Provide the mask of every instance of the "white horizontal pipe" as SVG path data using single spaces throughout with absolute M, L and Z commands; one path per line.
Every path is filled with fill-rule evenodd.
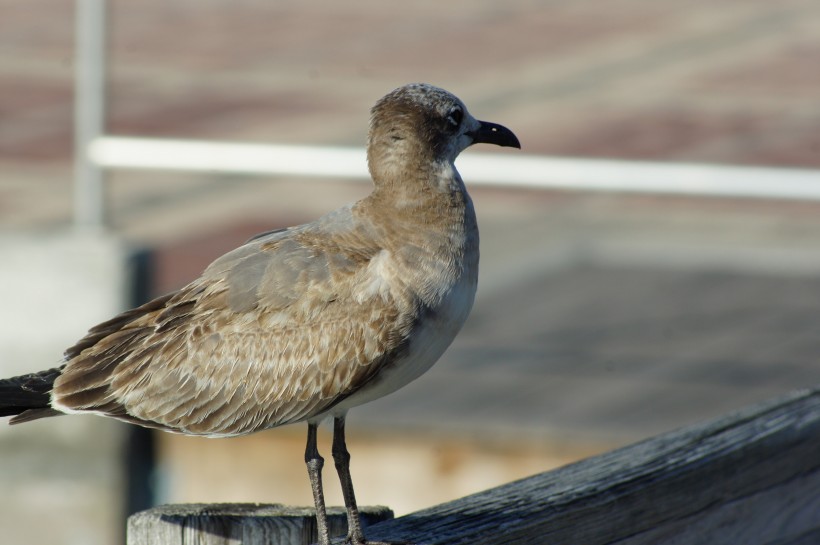
M 369 176 L 364 151 L 358 148 L 296 146 L 282 145 L 256 144 L 120 137 L 107 136 L 96 140 L 89 148 L 90 159 L 103 167 L 195 171 L 253 174 L 277 174 L 324 177 L 364 178 Z
M 503 186 L 718 196 L 820 200 L 820 170 L 679 163 L 549 157 L 545 156 L 482 154 L 471 151 L 458 158 L 458 168 L 467 183 Z M 98 139 L 89 146 L 89 157 L 101 167 L 172 170 L 365 179 L 369 178 L 364 150 L 359 148 L 298 146 L 118 137 L 106 136 Z

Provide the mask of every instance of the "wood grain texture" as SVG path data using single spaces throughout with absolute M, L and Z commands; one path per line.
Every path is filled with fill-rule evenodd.
M 376 525 L 367 532 L 369 540 L 409 540 L 419 545 L 561 544 L 608 545 L 688 544 L 803 545 L 820 541 L 820 433 L 820 389 L 804 390 L 717 420 L 670 433 L 584 461 Z
M 419 545 L 581 544 L 586 545 L 728 545 L 813 545 L 820 542 L 820 388 L 799 391 L 718 419 L 663 435 L 561 468 L 372 526 L 366 533 L 369 540 L 415 543 Z M 245 520 L 233 515 L 219 517 L 217 522 L 210 521 L 209 509 L 221 509 L 225 506 L 198 506 L 204 513 L 186 512 L 183 505 L 157 509 L 182 509 L 181 522 L 163 520 L 163 511 L 151 510 L 129 519 L 129 545 L 223 544 L 230 537 L 245 545 L 273 544 L 271 537 L 283 522 Z M 205 533 L 223 541 L 182 539 L 196 529 L 207 527 Z M 303 525 L 313 525 L 307 509 Z
M 178 504 L 157 507 L 133 515 L 128 519 L 127 545 L 307 545 L 316 541 L 315 509 L 311 508 L 288 507 L 276 504 Z M 385 507 L 365 507 L 360 509 L 363 525 L 366 526 L 393 518 L 393 512 Z M 328 522 L 331 535 L 344 535 L 347 530 L 346 514 L 343 508 L 328 508 Z

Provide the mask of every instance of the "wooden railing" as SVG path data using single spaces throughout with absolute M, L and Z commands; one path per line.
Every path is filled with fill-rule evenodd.
M 366 532 L 369 540 L 407 542 L 423 545 L 444 544 L 496 545 L 505 544 L 605 545 L 694 544 L 749 545 L 820 545 L 820 388 L 800 391 L 729 415 L 719 419 L 666 434 L 542 474 L 371 526 Z M 290 519 L 271 516 L 271 508 L 228 505 L 198 506 L 163 506 L 130 517 L 128 545 L 302 544 L 310 542 L 310 512 L 289 513 L 301 518 L 297 529 L 276 533 Z M 375 508 L 370 514 L 377 519 L 389 518 L 389 512 Z M 344 519 L 339 512 L 340 531 Z

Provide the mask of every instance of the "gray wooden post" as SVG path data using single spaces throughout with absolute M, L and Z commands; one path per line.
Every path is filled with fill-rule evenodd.
M 128 518 L 127 545 L 308 545 L 317 541 L 316 523 L 313 509 L 285 506 L 277 504 L 178 504 L 161 506 L 137 513 Z M 328 523 L 331 536 L 345 536 L 347 529 L 345 509 L 331 506 L 328 510 Z M 393 512 L 384 506 L 359 508 L 364 527 L 393 518 Z

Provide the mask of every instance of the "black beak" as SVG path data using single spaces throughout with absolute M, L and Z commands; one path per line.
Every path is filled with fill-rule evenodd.
M 473 144 L 480 143 L 485 143 L 494 144 L 499 146 L 521 148 L 520 144 L 518 139 L 512 131 L 501 125 L 483 121 L 479 121 L 480 127 L 470 135 L 473 137 Z

